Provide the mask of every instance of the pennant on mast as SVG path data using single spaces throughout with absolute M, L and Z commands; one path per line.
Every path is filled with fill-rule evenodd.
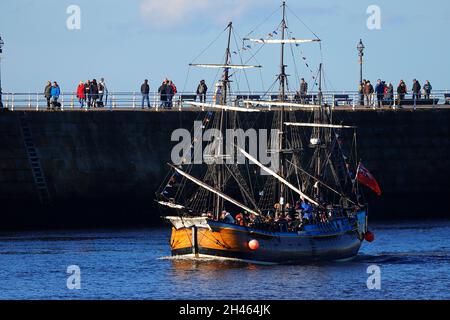
M 181 205 L 175 204 L 170 202 L 158 201 L 158 204 L 174 209 L 180 209 L 178 210 L 185 209 L 185 207 Z
M 256 39 L 247 38 L 243 39 L 245 40 L 262 44 L 297 44 L 304 43 L 321 42 L 321 40 L 319 39 L 270 39 Z

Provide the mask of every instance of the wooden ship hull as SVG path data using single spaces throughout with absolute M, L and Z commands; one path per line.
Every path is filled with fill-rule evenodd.
M 367 217 L 366 212 L 358 212 L 352 220 L 346 218 L 338 219 L 325 223 L 306 225 L 303 231 L 296 232 L 272 232 L 218 222 L 201 218 L 191 218 L 167 217 L 166 219 L 172 223 L 171 248 L 173 256 L 182 256 L 194 258 L 216 258 L 260 264 L 291 264 L 320 261 L 330 261 L 349 260 L 355 257 L 358 253 L 367 230 Z

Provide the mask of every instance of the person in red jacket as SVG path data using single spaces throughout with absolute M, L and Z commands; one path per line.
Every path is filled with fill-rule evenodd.
M 168 95 L 169 104 L 169 108 L 172 108 L 173 106 L 173 99 L 174 97 L 177 93 L 177 89 L 175 85 L 172 80 L 168 80 L 168 84 L 172 89 L 172 93 Z
M 82 108 L 83 108 L 86 100 L 85 87 L 85 85 L 83 81 L 80 81 L 80 82 L 77 88 L 77 97 L 79 101 L 81 109 Z

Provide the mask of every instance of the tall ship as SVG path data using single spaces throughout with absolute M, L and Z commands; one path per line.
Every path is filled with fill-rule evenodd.
M 269 98 L 245 96 L 231 100 L 231 84 L 235 72 L 261 67 L 257 65 L 232 64 L 232 49 L 233 23 L 227 25 L 228 39 L 224 64 L 191 64 L 195 67 L 220 69 L 222 75 L 213 102 L 189 102 L 191 106 L 202 108 L 199 112 L 202 130 L 213 129 L 216 135 L 208 139 L 209 144 L 204 148 L 202 164 L 191 160 L 191 154 L 174 163 L 169 163 L 170 171 L 157 193 L 155 201 L 159 203 L 164 219 L 169 222 L 172 228 L 170 243 L 172 255 L 196 258 L 216 258 L 263 264 L 293 264 L 314 261 L 337 261 L 353 259 L 357 255 L 364 240 L 373 241 L 374 235 L 368 230 L 368 210 L 361 194 L 360 182 L 379 192 L 379 188 L 373 178 L 360 162 L 357 151 L 357 127 L 337 123 L 333 117 L 333 106 L 326 105 L 322 98 L 322 63 L 318 68 L 317 78 L 318 92 L 314 99 L 307 99 L 302 93 L 290 94 L 285 59 L 287 46 L 320 42 L 320 38 L 308 39 L 296 39 L 287 30 L 286 5 L 283 1 L 281 8 L 282 21 L 268 39 L 242 39 L 263 47 L 267 45 L 279 45 L 281 49 L 280 71 L 276 82 L 279 87 L 279 95 Z M 257 153 L 250 150 L 255 142 L 237 138 L 228 139 L 227 130 L 245 129 L 242 120 L 247 112 L 268 114 L 267 109 L 273 117 L 266 128 L 272 132 L 263 146 L 267 148 L 265 153 L 273 162 L 264 165 Z M 203 135 L 193 136 L 188 148 L 193 151 L 198 143 L 203 147 Z M 298 121 L 299 113 L 307 116 L 300 117 L 311 121 Z

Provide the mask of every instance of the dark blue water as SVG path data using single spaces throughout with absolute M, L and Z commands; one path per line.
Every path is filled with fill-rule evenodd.
M 376 242 L 363 245 L 360 256 L 352 262 L 294 266 L 260 266 L 214 261 L 196 261 L 171 259 L 168 243 L 170 233 L 169 229 L 155 229 L 128 231 L 0 233 L 0 299 L 313 299 L 450 299 L 450 221 L 427 222 L 378 224 L 372 227 L 376 236 Z M 79 265 L 81 272 L 81 290 L 71 290 L 67 289 L 67 268 L 71 265 Z M 369 290 L 366 283 L 369 276 L 366 269 L 372 265 L 380 266 L 381 273 L 381 290 Z

